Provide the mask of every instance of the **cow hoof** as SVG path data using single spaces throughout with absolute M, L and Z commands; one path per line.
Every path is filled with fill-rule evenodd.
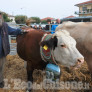
M 26 92 L 32 92 L 32 90 L 26 90 Z

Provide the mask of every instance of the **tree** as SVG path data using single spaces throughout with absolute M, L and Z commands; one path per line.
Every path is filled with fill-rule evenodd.
M 3 18 L 5 22 L 10 22 L 10 19 L 9 19 L 7 14 L 5 13 L 3 13 Z
M 15 22 L 18 24 L 22 24 L 26 23 L 27 16 L 22 15 L 19 15 L 15 16 Z
M 47 24 L 47 22 L 48 21 L 44 20 L 40 22 L 43 24 Z
M 31 23 L 40 23 L 40 18 L 38 17 L 30 17 L 30 19 L 35 20 Z

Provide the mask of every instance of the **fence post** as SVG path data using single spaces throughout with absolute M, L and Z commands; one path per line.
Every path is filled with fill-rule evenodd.
M 11 45 L 11 36 L 9 34 L 9 42 Z

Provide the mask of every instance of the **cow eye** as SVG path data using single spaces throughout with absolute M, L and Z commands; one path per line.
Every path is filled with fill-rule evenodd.
M 61 47 L 66 48 L 66 45 L 62 44 Z

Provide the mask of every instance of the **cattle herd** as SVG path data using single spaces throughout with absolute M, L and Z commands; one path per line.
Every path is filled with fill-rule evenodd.
M 40 53 L 40 46 L 44 47 L 45 46 L 53 51 L 53 57 L 54 57 L 57 64 L 66 66 L 67 67 L 70 69 L 72 68 L 73 69 L 80 68 L 84 61 L 85 60 L 87 62 L 89 70 L 92 75 L 92 46 L 91 48 L 92 42 L 92 23 L 86 22 L 80 22 L 76 23 L 72 22 L 65 22 L 61 24 L 56 28 L 56 32 L 53 34 L 48 33 L 50 32 L 45 32 L 42 30 L 31 30 L 30 28 L 30 32 L 22 34 L 17 37 L 17 50 L 18 54 L 20 57 L 21 58 L 27 62 L 27 73 L 28 77 L 27 80 L 29 81 L 33 81 L 32 75 L 35 68 L 36 69 L 41 69 L 41 70 L 45 69 L 45 68 L 48 63 L 43 60 Z M 43 41 L 42 42 L 42 38 L 46 35 L 52 35 L 51 39 Z

